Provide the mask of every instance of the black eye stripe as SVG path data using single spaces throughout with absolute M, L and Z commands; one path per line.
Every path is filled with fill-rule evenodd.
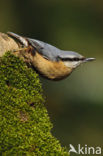
M 76 58 L 60 58 L 64 61 L 80 61 L 85 59 L 83 58 L 78 58 L 74 57 Z
M 79 61 L 81 59 L 77 58 L 73 58 L 73 61 Z

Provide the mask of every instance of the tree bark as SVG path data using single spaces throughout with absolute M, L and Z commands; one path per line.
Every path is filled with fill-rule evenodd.
M 19 48 L 19 47 L 18 43 L 6 34 L 2 33 L 0 33 L 0 57 L 2 57 L 5 53 L 5 52 L 9 51 L 18 50 Z

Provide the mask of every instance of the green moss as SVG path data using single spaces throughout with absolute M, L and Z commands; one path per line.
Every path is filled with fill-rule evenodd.
M 23 61 L 8 52 L 7 54 L 0 59 L 0 155 L 5 156 L 67 156 L 68 152 L 63 148 L 61 146 L 59 142 L 56 138 L 52 136 L 51 132 L 52 125 L 48 116 L 47 110 L 44 106 L 44 102 L 45 102 L 43 97 L 41 84 L 40 84 L 38 76 L 33 70 L 27 67 Z

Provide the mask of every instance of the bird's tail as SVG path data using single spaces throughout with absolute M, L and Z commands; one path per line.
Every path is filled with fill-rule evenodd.
M 26 47 L 28 47 L 29 44 L 25 37 L 23 37 L 12 32 L 7 32 L 8 35 L 13 38 L 16 39 L 22 44 Z

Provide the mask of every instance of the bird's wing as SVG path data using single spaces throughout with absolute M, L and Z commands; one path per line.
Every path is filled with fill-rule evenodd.
M 7 32 L 8 35 L 15 39 L 16 39 L 25 46 L 27 47 L 27 46 L 31 44 L 31 46 L 35 48 L 39 54 L 40 54 L 45 58 L 49 60 L 55 61 L 59 61 L 58 60 L 59 57 L 58 57 L 61 50 L 49 44 L 38 40 L 25 37 L 19 35 L 12 32 Z
M 61 50 L 49 44 L 42 41 L 41 41 L 34 39 L 27 38 L 28 42 L 35 48 L 36 48 L 39 53 L 45 58 L 49 60 L 56 61 L 58 61 L 58 58 L 60 57 L 58 57 Z

